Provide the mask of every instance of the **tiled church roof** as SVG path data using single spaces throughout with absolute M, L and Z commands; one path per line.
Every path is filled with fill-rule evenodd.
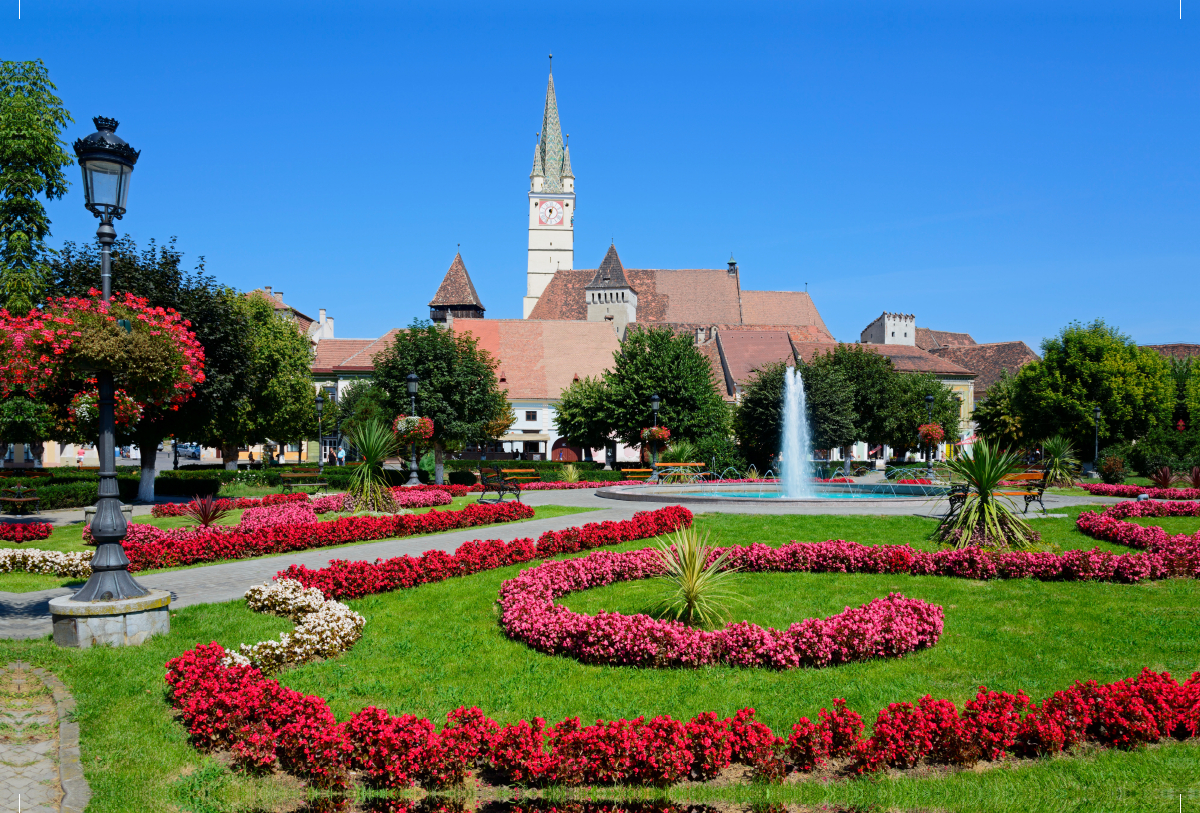
M 983 399 L 991 385 L 998 381 L 1004 371 L 1014 374 L 1028 363 L 1041 359 L 1022 341 L 1005 342 L 944 347 L 932 351 L 936 356 L 958 364 L 976 373 L 974 395 L 976 402 Z
M 915 339 L 916 346 L 928 351 L 945 347 L 977 345 L 975 341 L 968 333 L 941 331 L 917 327 Z
M 617 289 L 630 287 L 623 267 L 614 246 L 611 244 L 600 266 L 592 280 L 585 288 L 590 289 Z
M 452 264 L 446 274 L 433 299 L 428 305 L 432 306 L 441 306 L 472 305 L 484 309 L 460 254 L 456 254 Z

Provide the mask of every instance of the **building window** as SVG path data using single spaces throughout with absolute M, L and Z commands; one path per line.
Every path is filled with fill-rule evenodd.
M 891 333 L 891 337 L 893 337 L 895 336 L 895 332 L 893 330 Z
M 530 411 L 525 411 L 525 420 L 531 422 L 536 422 L 538 419 L 538 414 L 536 410 Z

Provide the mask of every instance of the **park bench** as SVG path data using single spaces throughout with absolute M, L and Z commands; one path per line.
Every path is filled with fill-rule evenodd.
M 663 482 L 673 482 L 684 483 L 695 482 L 706 474 L 704 463 L 691 462 L 687 463 L 661 463 L 656 466 L 659 480 Z
M 40 499 L 37 495 L 36 489 L 20 486 L 14 486 L 0 490 L 0 503 L 6 509 L 13 508 L 15 513 L 23 513 L 28 505 L 33 504 L 35 511 L 40 508 Z
M 328 490 L 327 481 L 321 474 L 319 469 L 313 468 L 295 469 L 281 474 L 283 494 L 290 492 L 297 488 L 313 488 L 317 490 Z
M 996 492 L 997 495 L 1009 497 L 1023 497 L 1025 504 L 1023 513 L 1027 513 L 1030 503 L 1037 502 L 1041 507 L 1044 514 L 1046 510 L 1043 501 L 1043 496 L 1045 488 L 1045 473 L 1041 471 L 1029 471 L 1024 473 L 1007 475 L 1000 484 L 1000 488 L 1009 487 L 1009 490 L 1000 490 Z
M 503 474 L 506 479 L 520 482 L 531 481 L 541 481 L 536 469 L 502 469 Z
M 622 479 L 629 480 L 647 480 L 653 473 L 653 469 L 621 469 Z
M 482 493 L 478 503 L 501 503 L 506 493 L 510 493 L 520 502 L 521 487 L 520 482 L 512 478 L 506 477 L 504 473 L 496 469 L 486 468 L 481 468 L 480 472 L 482 487 Z M 493 500 L 485 500 L 483 497 L 490 492 L 494 492 L 498 496 Z

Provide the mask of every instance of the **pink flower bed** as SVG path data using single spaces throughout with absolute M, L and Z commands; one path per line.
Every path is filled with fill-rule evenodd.
M 1173 575 L 1200 578 L 1200 533 L 1171 535 L 1158 526 L 1147 527 L 1123 520 L 1133 517 L 1200 516 L 1200 502 L 1158 502 L 1148 501 L 1119 503 L 1102 512 L 1082 512 L 1077 519 L 1077 526 L 1081 532 L 1097 538 L 1149 551 L 1145 555 L 1156 559 Z
M 679 505 L 639 513 L 629 520 L 594 523 L 544 533 L 536 540 L 526 538 L 505 542 L 501 540 L 476 540 L 463 543 L 452 555 L 433 549 L 416 558 L 406 555 L 386 560 L 378 559 L 374 562 L 335 560 L 323 569 L 310 569 L 302 565 L 293 565 L 277 574 L 277 579 L 293 579 L 308 587 L 317 587 L 329 598 L 344 599 L 409 587 L 567 553 L 573 553 L 632 540 L 649 538 L 690 526 L 692 521 L 692 513 Z
M 392 489 L 392 493 L 397 505 L 403 508 L 417 508 L 432 507 L 451 504 L 453 499 L 450 493 L 443 489 L 411 490 L 401 487 Z
M 803 666 L 818 667 L 879 657 L 897 657 L 935 644 L 943 629 L 943 608 L 895 593 L 825 619 L 806 619 L 782 631 L 745 622 L 733 623 L 718 631 L 699 630 L 677 621 L 657 620 L 643 614 L 631 615 L 604 611 L 594 616 L 574 612 L 554 601 L 567 594 L 617 582 L 662 576 L 662 560 L 654 549 L 620 553 L 598 552 L 573 560 L 540 564 L 505 582 L 499 591 L 500 623 L 510 638 L 520 640 L 539 651 L 570 656 L 585 663 L 653 667 L 695 667 L 720 663 L 746 667 L 785 669 Z
M 968 766 L 1013 756 L 1039 758 L 1065 752 L 1082 743 L 1123 750 L 1168 739 L 1196 738 L 1200 725 L 1200 671 L 1181 684 L 1167 674 L 1144 669 L 1139 676 L 1106 684 L 1079 682 L 1034 704 L 1024 693 L 993 692 L 984 687 L 959 710 L 952 701 L 925 696 L 916 703 L 892 703 L 877 712 L 871 736 L 864 737 L 863 717 L 837 698 L 813 721 L 801 716 L 786 741 L 755 719 L 755 709 L 741 709 L 732 719 L 705 712 L 686 722 L 664 716 L 583 723 L 571 717 L 549 727 L 542 718 L 502 726 L 475 708 L 452 711 L 441 729 L 430 720 L 368 707 L 339 724 L 323 698 L 304 695 L 265 677 L 254 667 L 225 665 L 225 649 L 216 643 L 189 650 L 165 665 L 171 700 L 194 743 L 203 749 L 229 749 L 235 766 L 252 771 L 278 767 L 318 788 L 346 789 L 355 770 L 369 788 L 393 789 L 417 786 L 434 789 L 463 784 L 470 770 L 482 767 L 494 772 L 502 783 L 530 786 L 618 783 L 665 786 L 687 779 L 708 780 L 733 763 L 749 764 L 758 778 L 781 781 L 790 770 L 809 772 L 831 758 L 850 758 L 851 771 L 862 773 L 927 764 Z
M 1102 484 L 1080 483 L 1079 487 L 1096 496 L 1126 497 L 1135 498 L 1144 494 L 1155 500 L 1200 500 L 1200 489 L 1192 488 L 1161 488 L 1150 486 L 1143 486 L 1120 484 Z
M 239 521 L 237 530 L 248 533 L 280 525 L 314 523 L 318 521 L 312 503 L 296 501 L 279 505 L 254 507 L 245 509 Z

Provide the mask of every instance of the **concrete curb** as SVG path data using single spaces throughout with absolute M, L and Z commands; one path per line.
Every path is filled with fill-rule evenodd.
M 61 813 L 83 813 L 91 799 L 91 791 L 82 770 L 79 737 L 79 724 L 73 720 L 76 704 L 75 700 L 62 682 L 53 674 L 41 668 L 31 668 L 32 672 L 38 676 L 51 692 L 56 706 L 58 721 L 58 756 L 60 784 L 63 792 L 60 808 Z

